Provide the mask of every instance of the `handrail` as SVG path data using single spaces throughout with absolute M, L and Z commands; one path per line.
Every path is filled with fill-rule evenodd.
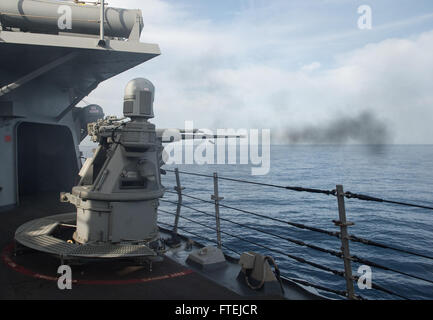
M 218 243 L 215 241 L 210 239 L 192 232 L 182 227 L 177 227 L 180 228 L 178 229 L 193 235 L 197 237 L 212 243 Z M 231 251 L 239 255 L 241 254 L 237 251 L 223 244 L 222 245 L 222 246 Z M 168 224 L 163 222 L 158 222 L 161 224 L 171 227 L 172 226 Z
M 329 195 L 336 195 L 335 190 L 325 190 L 309 188 L 298 187 L 290 186 L 284 186 L 272 184 L 262 183 L 244 180 L 230 178 L 224 177 L 218 177 L 219 180 L 223 180 L 242 183 L 249 184 L 264 186 L 277 188 L 295 191 L 300 192 L 319 193 Z M 179 173 L 195 176 L 213 178 L 213 176 L 208 175 L 204 174 L 185 172 L 183 171 L 179 171 Z M 173 170 L 165 169 L 165 171 L 170 172 L 174 172 Z
M 318 285 L 309 282 L 304 280 L 291 278 L 285 275 L 281 275 L 281 278 L 290 281 L 306 286 L 312 287 L 320 290 L 336 294 L 337 295 L 344 297 L 346 297 L 346 291 L 337 290 L 328 288 Z M 199 238 L 207 241 L 213 243 L 217 244 L 217 241 L 210 239 L 196 233 L 190 231 L 182 227 L 178 227 L 178 229 L 193 235 Z M 239 252 L 223 244 L 222 245 L 222 246 L 235 253 L 239 255 L 240 256 Z M 163 222 L 159 222 L 159 223 L 168 227 L 172 227 L 171 225 Z M 160 209 L 159 211 L 164 213 L 173 215 L 173 214 L 167 211 L 163 210 Z M 216 230 L 216 228 L 211 228 L 213 227 L 206 226 L 206 227 L 211 229 Z M 193 221 L 197 224 L 199 222 Z
M 222 180 L 263 186 L 276 188 L 289 190 L 299 192 L 315 193 L 336 196 L 336 190 L 327 190 L 312 188 L 308 188 L 293 186 L 285 186 L 273 184 L 263 183 L 250 181 L 246 180 L 238 179 L 223 177 L 218 177 L 218 179 Z M 345 197 L 349 199 L 356 199 L 366 201 L 371 201 L 411 207 L 433 210 L 433 207 L 405 202 L 390 200 L 383 199 L 366 195 L 349 192 L 345 192 Z M 202 177 L 213 178 L 213 176 L 203 174 L 187 172 L 183 171 L 178 172 L 186 175 L 197 176 Z M 173 170 L 165 169 L 165 171 L 170 172 L 174 172 Z
M 393 204 L 403 206 L 419 208 L 424 209 L 433 210 L 433 207 L 404 202 L 397 201 L 391 200 L 387 200 L 375 197 L 373 197 L 361 194 L 357 194 L 350 192 L 345 192 L 345 197 L 349 199 L 356 199 L 364 201 L 369 201 L 376 202 Z
M 344 191 L 342 186 L 337 186 L 336 190 L 327 190 L 277 185 L 223 177 L 219 177 L 215 172 L 214 176 L 197 173 L 184 172 L 177 169 L 175 171 L 169 170 L 164 171 L 176 173 L 177 185 L 176 192 L 168 191 L 166 192 L 178 195 L 178 200 L 183 197 L 215 205 L 215 215 L 195 208 L 187 204 L 165 199 L 159 199 L 163 202 L 174 204 L 180 207 L 186 208 L 210 217 L 216 218 L 216 229 L 205 224 L 184 216 L 180 216 L 180 210 L 174 214 L 167 211 L 159 210 L 164 213 L 176 216 L 177 221 L 181 218 L 217 232 L 218 238 L 216 242 L 219 246 L 225 247 L 221 241 L 220 233 L 229 236 L 284 256 L 301 263 L 309 265 L 317 269 L 337 275 L 346 279 L 347 289 L 343 294 L 350 299 L 362 298 L 355 294 L 352 282 L 360 280 L 359 276 L 352 276 L 350 263 L 355 262 L 388 271 L 433 284 L 433 280 L 405 272 L 350 254 L 348 240 L 364 244 L 388 249 L 432 260 L 432 256 L 427 255 L 365 239 L 347 233 L 347 227 L 354 224 L 347 221 L 344 203 L 344 198 L 387 203 L 433 210 L 433 207 L 404 202 L 392 201 Z M 195 176 L 213 178 L 214 186 L 218 186 L 218 180 L 223 180 L 295 191 L 329 195 L 335 195 L 338 199 L 340 216 L 340 220 L 333 222 L 340 227 L 340 232 L 326 230 L 302 224 L 271 217 L 220 203 L 225 198 L 219 198 L 217 188 L 211 202 L 179 191 L 180 187 L 179 173 Z M 301 229 L 320 233 L 339 238 L 342 242 L 342 251 L 337 251 L 310 244 L 300 240 L 284 236 L 245 224 L 233 221 L 219 216 L 219 207 L 256 216 Z M 272 248 L 228 232 L 220 230 L 219 225 L 220 220 L 226 221 L 235 225 L 283 240 L 337 257 L 345 260 L 345 271 L 336 270 L 328 267 L 282 251 L 278 249 Z M 408 299 L 402 295 L 376 284 L 372 284 L 372 288 L 403 299 Z M 333 290 L 340 293 L 344 291 Z
M 252 227 L 235 222 L 224 218 L 219 218 L 222 220 L 259 232 L 292 242 L 299 245 L 308 247 L 321 252 L 328 253 L 341 259 L 342 259 L 342 253 L 327 249 L 322 248 L 312 245 L 306 244 L 301 241 L 293 240 L 268 232 Z M 433 281 L 420 277 L 402 272 L 370 261 L 356 256 L 351 256 L 350 259 L 354 262 L 358 262 L 367 265 L 390 271 L 416 279 L 428 282 L 433 284 Z M 330 269 L 326 269 L 318 267 L 312 264 L 308 261 L 304 259 L 305 263 L 322 270 L 325 271 L 331 272 L 337 275 L 344 274 L 344 272 L 339 271 Z M 202 226 L 217 232 L 217 229 L 204 224 L 192 219 L 182 216 L 182 218 L 190 222 L 195 223 Z M 198 209 L 183 204 L 182 207 L 186 208 L 205 215 L 213 217 L 213 215 Z M 255 242 L 249 241 L 229 233 L 220 231 L 222 233 L 231 236 L 258 246 L 263 247 L 263 246 Z M 175 216 L 175 214 L 160 209 L 161 212 Z M 177 204 L 174 202 L 162 199 L 163 202 L 167 202 L 173 204 Z M 268 250 L 276 252 L 282 254 L 281 252 L 273 249 L 268 248 Z M 211 241 L 217 243 L 219 242 Z
M 333 250 L 327 249 L 321 247 L 306 243 L 302 241 L 278 235 L 271 232 L 266 231 L 243 224 L 236 222 L 230 220 L 225 218 L 220 217 L 220 220 L 226 221 L 239 226 L 252 230 L 278 238 L 298 245 L 307 247 L 312 249 L 318 251 L 332 255 L 341 259 L 343 258 L 342 253 Z M 384 270 L 390 271 L 396 273 L 412 278 L 423 281 L 433 284 L 433 280 L 431 280 L 421 277 L 403 272 L 371 261 L 360 257 L 351 255 L 350 258 L 353 262 L 357 262 Z M 182 204 L 182 208 L 183 207 L 190 209 L 208 216 L 214 217 L 209 213 L 199 210 L 184 204 Z M 177 203 L 167 200 L 163 199 L 162 201 L 170 203 L 175 204 Z M 216 229 L 212 229 L 216 231 Z
M 344 272 L 327 267 L 290 254 L 285 253 L 279 250 L 275 249 L 269 247 L 246 239 L 236 235 L 234 235 L 224 231 L 221 231 L 221 233 L 237 239 L 254 245 L 263 248 L 267 250 L 287 257 L 298 262 L 309 265 L 317 269 L 327 272 L 331 273 L 340 277 L 345 278 Z M 377 290 L 399 297 L 403 299 L 407 299 L 407 298 L 390 290 L 376 284 L 372 284 L 372 287 Z M 209 229 L 216 231 L 216 228 L 211 227 L 201 223 L 189 218 L 182 216 L 182 218 L 186 220 L 203 226 Z M 176 215 L 160 209 L 159 212 L 167 213 L 171 215 Z M 358 281 L 360 277 L 354 276 L 352 281 Z M 206 239 L 213 243 L 218 243 L 214 240 Z M 184 228 L 178 227 L 179 229 L 184 230 Z M 203 238 L 202 236 L 195 234 L 197 236 Z M 168 224 L 160 222 L 163 224 L 168 225 Z M 190 231 L 186 231 L 192 234 Z
M 281 236 L 271 232 L 266 231 L 253 227 L 240 223 L 232 221 L 228 219 L 220 217 L 220 220 L 224 221 L 252 230 L 265 234 L 293 243 L 298 245 L 307 247 L 320 252 L 329 254 L 339 258 L 343 258 L 341 252 L 336 251 L 309 244 L 302 241 L 287 237 Z M 191 210 L 204 214 L 204 215 L 213 217 L 213 215 L 209 213 L 196 209 L 187 205 L 183 204 L 182 206 Z M 161 201 L 168 202 L 174 204 L 176 203 L 164 199 Z
M 337 275 L 344 276 L 344 272 L 336 270 L 311 262 L 299 257 L 293 255 L 287 254 L 279 250 L 270 248 L 266 246 L 260 244 L 235 235 L 229 233 L 224 231 L 221 231 L 221 233 L 238 239 L 239 240 L 261 247 L 272 252 L 280 254 L 284 256 L 287 256 L 292 259 L 302 263 L 308 264 L 314 267 L 323 271 L 326 271 Z M 215 231 L 214 227 L 207 226 L 191 219 L 182 216 L 183 219 L 202 225 Z M 203 212 L 196 209 L 190 208 L 191 209 L 195 211 L 203 213 Z
M 336 231 L 331 231 L 323 229 L 289 221 L 285 221 L 277 218 L 271 217 L 246 210 L 233 207 L 228 205 L 220 204 L 220 208 L 221 207 L 244 213 L 277 222 L 284 224 L 287 224 L 296 228 L 302 229 L 324 234 L 338 238 L 341 238 L 340 232 Z M 349 240 L 355 242 L 361 243 L 367 245 L 388 249 L 399 252 L 420 257 L 426 259 L 433 260 L 433 256 L 426 255 L 409 250 L 400 248 L 393 246 L 387 245 L 382 243 L 367 239 L 351 234 L 349 234 Z M 212 204 L 214 202 L 207 200 L 203 199 L 183 193 L 182 192 L 182 196 L 188 198 L 200 201 L 206 203 Z M 165 192 L 176 194 L 168 190 Z

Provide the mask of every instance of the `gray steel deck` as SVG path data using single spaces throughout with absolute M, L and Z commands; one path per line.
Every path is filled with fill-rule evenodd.
M 240 286 L 234 278 L 239 269 L 235 263 L 231 267 L 212 274 L 207 274 L 185 263 L 184 259 L 187 253 L 179 249 L 167 254 L 163 262 L 154 263 L 152 272 L 145 266 L 134 265 L 120 261 L 104 261 L 92 264 L 72 267 L 74 281 L 72 290 L 62 291 L 58 289 L 56 280 L 58 276 L 59 259 L 49 254 L 37 252 L 32 250 L 16 257 L 11 254 L 10 250 L 14 235 L 19 226 L 33 219 L 50 215 L 70 212 L 74 209 L 69 204 L 59 203 L 57 194 L 48 194 L 43 196 L 39 195 L 23 199 L 21 207 L 0 213 L 3 222 L 0 226 L 0 247 L 2 254 L 0 265 L 0 299 L 131 299 L 164 300 L 248 300 L 281 299 L 277 297 L 265 297 L 258 292 L 249 292 Z M 298 286 L 289 284 L 289 299 L 313 299 L 317 297 Z M 52 229 L 56 222 L 47 222 L 39 224 L 38 232 L 45 234 Z

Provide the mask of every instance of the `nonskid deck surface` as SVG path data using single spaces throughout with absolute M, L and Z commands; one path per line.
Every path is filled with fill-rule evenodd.
M 258 293 L 249 294 L 236 283 L 236 267 L 231 266 L 226 270 L 214 273 L 215 279 L 184 262 L 187 252 L 169 252 L 163 261 L 153 263 L 152 271 L 146 263 L 142 265 L 128 261 L 102 261 L 80 265 L 72 265 L 73 290 L 60 290 L 57 285 L 57 270 L 61 263 L 58 257 L 30 250 L 14 256 L 13 245 L 15 231 L 26 222 L 51 215 L 67 213 L 75 209 L 70 205 L 58 202 L 56 194 L 46 194 L 25 198 L 19 208 L 1 212 L 2 222 L 0 226 L 0 246 L 1 252 L 0 271 L 0 299 L 130 299 L 163 300 L 240 300 L 272 299 L 276 297 L 265 297 Z M 293 287 L 289 298 L 300 299 L 313 299 L 313 296 L 305 293 L 297 287 Z M 230 273 L 230 279 L 226 278 Z
M 57 286 L 57 276 L 56 271 L 59 264 L 58 259 L 39 253 L 28 253 L 13 260 L 20 266 L 25 265 L 26 269 L 13 270 L 9 267 L 2 266 L 1 270 L 2 278 L 0 293 L 0 298 L 5 299 L 133 299 L 143 299 L 147 300 L 158 299 L 176 300 L 185 299 L 243 299 L 227 289 L 219 286 L 186 268 L 180 266 L 175 262 L 168 260 L 160 264 L 155 264 L 152 273 L 147 266 L 136 266 L 123 263 L 99 263 L 82 266 L 72 266 L 73 272 L 73 279 L 72 290 L 59 290 Z
M 242 299 L 242 297 L 194 272 L 166 258 L 162 263 L 154 263 L 152 272 L 147 265 L 139 266 L 132 266 L 124 262 L 110 263 L 99 263 L 80 266 L 73 266 L 73 279 L 77 281 L 72 286 L 72 290 L 60 291 L 55 280 L 59 276 L 56 272 L 60 264 L 59 259 L 45 254 L 30 251 L 16 257 L 11 252 L 14 235 L 17 228 L 24 223 L 30 220 L 50 215 L 71 212 L 74 208 L 66 204 L 56 203 L 58 196 L 54 194 L 45 194 L 24 199 L 19 208 L 6 211 L 0 213 L 3 221 L 0 225 L 0 245 L 2 252 L 2 260 L 0 264 L 0 299 L 165 299 Z

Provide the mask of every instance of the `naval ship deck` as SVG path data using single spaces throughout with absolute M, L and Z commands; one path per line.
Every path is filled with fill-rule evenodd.
M 110 263 L 103 266 L 94 265 L 87 272 L 93 274 L 96 270 L 102 280 L 99 284 L 82 284 L 73 285 L 73 290 L 60 291 L 55 281 L 48 279 L 38 279 L 37 273 L 45 273 L 55 278 L 59 260 L 46 255 L 41 259 L 43 254 L 30 252 L 16 258 L 17 265 L 23 260 L 30 261 L 25 270 L 14 270 L 4 262 L 4 258 L 13 240 L 15 231 L 19 226 L 29 220 L 47 215 L 47 211 L 53 214 L 75 211 L 69 204 L 56 203 L 57 194 L 46 194 L 24 198 L 20 207 L 2 213 L 3 222 L 0 226 L 0 245 L 2 249 L 2 262 L 0 266 L 0 299 L 137 299 L 241 299 L 241 297 L 227 289 L 214 283 L 197 273 L 192 272 L 186 268 L 170 260 L 155 265 L 151 273 L 146 267 L 136 268 L 130 267 L 120 264 L 114 265 Z M 135 283 L 117 285 L 109 281 L 112 272 L 123 274 L 117 280 L 121 279 Z M 86 277 L 87 269 L 82 276 L 83 282 L 90 279 Z M 184 273 L 176 277 L 168 278 L 163 276 Z M 141 278 L 143 282 L 137 281 Z
M 278 297 L 266 296 L 256 293 L 249 295 L 240 294 L 218 283 L 227 283 L 231 279 L 221 279 L 227 271 L 222 272 L 214 282 L 201 271 L 175 261 L 173 257 L 167 257 L 161 262 L 154 263 L 151 271 L 148 265 L 139 266 L 120 261 L 116 262 L 102 262 L 73 266 L 73 290 L 59 290 L 57 286 L 57 269 L 60 265 L 60 258 L 30 250 L 14 256 L 13 243 L 15 231 L 18 227 L 27 221 L 49 215 L 65 213 L 74 211 L 70 204 L 59 203 L 57 194 L 50 193 L 39 195 L 29 196 L 22 199 L 20 207 L 1 212 L 3 222 L 0 226 L 0 243 L 2 260 L 0 264 L 0 299 L 124 299 L 165 300 L 250 300 L 282 299 Z M 289 293 L 289 297 L 297 300 L 318 298 L 294 284 Z

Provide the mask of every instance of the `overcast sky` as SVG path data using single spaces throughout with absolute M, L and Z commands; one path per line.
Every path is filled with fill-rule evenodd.
M 106 114 L 121 115 L 123 90 L 129 80 L 136 77 L 146 77 L 156 85 L 155 122 L 158 127 L 183 127 L 185 120 L 193 120 L 196 128 L 270 128 L 275 139 L 288 130 L 332 126 L 340 120 L 367 113 L 378 123 L 383 123 L 390 134 L 389 143 L 433 143 L 433 0 L 378 0 L 372 1 L 326 0 L 109 0 L 109 5 L 114 7 L 139 8 L 143 11 L 145 25 L 141 41 L 159 44 L 163 55 L 103 83 L 85 101 L 102 105 Z M 358 6 L 367 4 L 372 7 L 373 21 L 372 30 L 359 30 L 358 25 Z

